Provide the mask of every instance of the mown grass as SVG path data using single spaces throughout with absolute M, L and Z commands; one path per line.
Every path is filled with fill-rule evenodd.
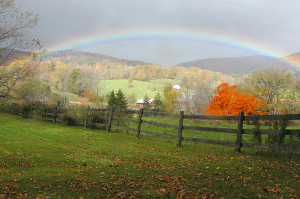
M 147 94 L 149 98 L 154 98 L 157 92 L 158 93 L 162 93 L 163 91 L 164 86 L 169 83 L 172 85 L 176 85 L 176 81 L 171 79 L 161 79 L 145 81 L 133 80 L 131 84 L 133 86 L 129 87 L 129 83 L 127 79 L 117 79 L 113 80 L 102 80 L 100 84 L 103 84 L 99 86 L 104 87 L 104 91 L 100 91 L 100 92 L 107 93 L 113 90 L 117 92 L 120 88 L 126 96 L 133 94 L 136 96 L 137 100 L 141 99 Z
M 233 148 L 203 144 L 184 143 L 179 149 L 173 140 L 165 140 L 141 135 L 141 139 L 136 140 L 134 134 L 119 132 L 106 133 L 100 130 L 83 129 L 82 127 L 72 127 L 21 118 L 5 114 L 0 114 L 0 197 L 7 198 L 41 198 L 45 197 L 58 198 L 78 197 L 91 198 L 135 197 L 142 198 L 209 197 L 240 198 L 244 197 L 249 198 L 278 198 L 282 197 L 295 198 L 299 197 L 299 179 L 300 160 L 299 156 L 287 153 L 281 154 L 269 151 L 265 152 L 248 149 L 239 154 L 234 153 Z

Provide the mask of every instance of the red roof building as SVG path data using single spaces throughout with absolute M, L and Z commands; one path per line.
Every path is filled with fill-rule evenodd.
M 141 99 L 137 101 L 136 104 L 137 107 L 143 107 L 144 103 L 144 99 Z M 149 99 L 149 104 L 150 106 L 154 106 L 155 105 L 154 100 L 155 99 Z

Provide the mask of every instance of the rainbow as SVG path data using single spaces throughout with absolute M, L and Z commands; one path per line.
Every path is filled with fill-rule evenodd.
M 183 41 L 205 43 L 237 50 L 247 53 L 256 55 L 260 55 L 265 56 L 273 60 L 279 61 L 287 65 L 293 69 L 300 70 L 300 64 L 292 60 L 282 59 L 283 53 L 278 52 L 273 49 L 269 48 L 262 44 L 260 45 L 257 43 L 262 43 L 264 42 L 254 41 L 247 38 L 237 37 L 233 38 L 225 34 L 214 34 L 218 31 L 202 31 L 202 30 L 190 32 L 189 31 L 169 30 L 161 31 L 161 29 L 157 30 L 151 28 L 147 30 L 137 30 L 133 29 L 130 31 L 113 31 L 118 33 L 116 34 L 89 34 L 81 36 L 74 36 L 67 41 L 53 46 L 49 49 L 48 53 L 43 55 L 44 58 L 61 52 L 65 50 L 71 50 L 82 49 L 87 48 L 93 46 L 106 44 L 127 41 L 149 40 L 151 39 L 174 40 L 178 40 Z

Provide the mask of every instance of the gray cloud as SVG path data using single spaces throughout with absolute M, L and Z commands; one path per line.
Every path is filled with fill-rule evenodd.
M 172 27 L 182 31 L 187 30 L 191 30 L 208 29 L 228 35 L 233 38 L 241 36 L 249 39 L 258 43 L 262 42 L 261 46 L 274 49 L 286 55 L 300 51 L 300 23 L 299 0 L 253 0 L 249 1 L 233 0 L 163 0 L 108 0 L 50 0 L 21 0 L 20 3 L 24 9 L 29 9 L 40 15 L 40 26 L 34 30 L 34 35 L 40 39 L 46 48 L 54 43 L 66 41 L 75 35 L 85 37 L 90 33 L 100 32 L 112 33 L 116 30 L 127 30 L 138 27 Z M 87 49 L 96 52 L 124 58 L 137 59 L 150 62 L 158 62 L 164 64 L 170 64 L 210 57 L 239 56 L 248 54 L 235 50 L 213 45 L 172 40 L 165 41 L 159 40 L 136 41 L 107 44 Z

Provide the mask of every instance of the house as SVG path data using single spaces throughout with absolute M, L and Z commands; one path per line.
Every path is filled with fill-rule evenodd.
M 173 85 L 173 90 L 176 91 L 181 91 L 181 87 L 179 85 L 175 85 L 174 87 Z
M 136 104 L 137 107 L 143 107 L 144 103 L 144 99 L 141 99 L 137 101 Z M 155 105 L 154 100 L 155 99 L 149 99 L 149 104 L 150 106 L 154 106 Z

